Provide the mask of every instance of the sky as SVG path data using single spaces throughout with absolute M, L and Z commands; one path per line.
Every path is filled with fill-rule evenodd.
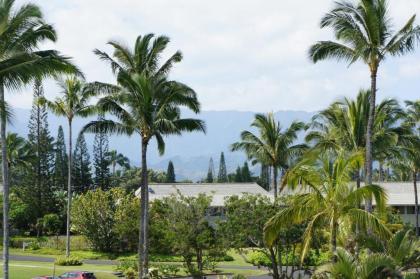
M 92 51 L 96 48 L 111 53 L 112 49 L 106 43 L 110 40 L 117 40 L 133 47 L 136 36 L 148 33 L 170 36 L 171 42 L 164 56 L 168 56 L 180 49 L 185 59 L 174 68 L 171 77 L 190 85 L 198 94 L 203 110 L 230 110 L 262 112 L 285 110 L 318 111 L 339 98 L 355 96 L 359 89 L 369 87 L 369 72 L 367 66 L 357 63 L 349 67 L 343 62 L 327 61 L 314 65 L 308 60 L 307 50 L 314 42 L 332 38 L 331 30 L 318 28 L 320 19 L 333 5 L 333 0 L 223 0 L 202 1 L 198 0 L 32 0 L 42 8 L 47 22 L 53 24 L 58 33 L 58 40 L 55 44 L 47 43 L 42 48 L 54 48 L 71 57 L 84 73 L 88 81 L 114 82 L 114 78 L 108 65 L 98 59 Z M 402 57 L 390 58 L 383 63 L 379 72 L 378 99 L 393 97 L 401 101 L 420 98 L 420 46 L 418 52 Z M 420 13 L 420 0 L 389 0 L 390 12 L 397 30 L 413 13 Z M 32 100 L 31 88 L 26 88 L 21 92 L 8 94 L 8 100 L 15 107 L 30 108 Z M 53 98 L 60 93 L 53 81 L 45 81 L 45 91 L 47 98 Z M 19 6 L 27 0 L 17 0 Z

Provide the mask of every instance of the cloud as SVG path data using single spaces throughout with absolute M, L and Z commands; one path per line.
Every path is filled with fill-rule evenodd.
M 106 42 L 111 39 L 117 39 L 132 45 L 137 35 L 151 32 L 170 36 L 172 40 L 166 56 L 178 49 L 183 51 L 185 60 L 174 69 L 172 76 L 192 86 L 198 93 L 204 109 L 213 110 L 236 110 L 265 111 L 285 109 L 306 110 L 318 110 L 341 96 L 354 96 L 360 88 L 369 87 L 368 69 L 359 63 L 348 68 L 344 63 L 326 62 L 312 65 L 307 58 L 307 50 L 314 41 L 331 38 L 331 32 L 319 29 L 319 19 L 331 8 L 333 0 L 291 0 L 283 1 L 269 0 L 261 1 L 255 0 L 207 1 L 185 0 L 172 1 L 160 0 L 68 0 L 64 1 L 50 0 L 34 0 L 43 10 L 48 21 L 54 24 L 59 33 L 59 41 L 54 45 L 49 44 L 44 47 L 53 47 L 74 58 L 89 80 L 114 81 L 108 66 L 97 59 L 91 51 L 95 48 L 111 51 Z M 407 58 L 392 58 L 380 69 L 380 97 L 397 96 L 401 99 L 417 97 L 411 92 L 418 91 L 418 78 L 420 71 L 417 66 L 420 56 L 417 52 Z M 396 25 L 401 26 L 410 15 L 420 11 L 420 2 L 416 0 L 392 1 L 390 11 Z M 10 95 L 9 100 L 14 106 L 27 107 L 31 105 L 31 89 L 27 88 L 20 97 Z M 54 97 L 58 92 L 54 82 L 46 82 L 46 97 Z M 27 0 L 18 0 L 19 5 Z

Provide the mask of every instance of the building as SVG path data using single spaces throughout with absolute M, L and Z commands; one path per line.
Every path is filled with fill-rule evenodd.
M 267 197 L 273 200 L 273 194 L 268 192 L 256 183 L 189 183 L 187 184 L 181 183 L 163 184 L 149 184 L 149 199 L 152 203 L 154 199 L 161 199 L 177 193 L 178 191 L 185 196 L 196 196 L 201 193 L 213 196 L 212 205 L 212 213 L 209 215 L 220 216 L 223 212 L 224 202 L 226 198 L 235 195 L 240 196 L 244 194 L 259 194 Z M 387 182 L 385 183 L 380 183 L 388 193 L 388 205 L 399 211 L 404 222 L 408 222 L 414 225 L 415 223 L 414 204 L 415 206 L 413 183 L 411 182 Z M 286 188 L 283 194 L 290 193 Z M 135 194 L 139 196 L 139 190 L 137 190 Z

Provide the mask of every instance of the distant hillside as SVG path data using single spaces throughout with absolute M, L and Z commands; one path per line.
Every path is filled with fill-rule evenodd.
M 251 112 L 225 111 L 203 111 L 199 117 L 205 121 L 207 126 L 207 131 L 206 135 L 199 133 L 186 134 L 181 137 L 171 136 L 166 139 L 166 151 L 164 156 L 160 157 L 157 152 L 154 141 L 149 148 L 149 164 L 151 168 L 166 170 L 168 161 L 173 160 L 176 173 L 179 179 L 187 178 L 197 180 L 205 176 L 207 172 L 208 164 L 210 157 L 213 157 L 216 171 L 217 172 L 219 158 L 221 150 L 225 152 L 228 171 L 232 171 L 245 160 L 245 156 L 241 152 L 231 153 L 228 150 L 230 144 L 238 140 L 241 131 L 245 129 L 250 129 L 249 125 L 252 121 L 255 113 Z M 131 162 L 136 165 L 139 165 L 140 159 L 140 141 L 138 137 L 134 136 L 130 138 L 124 136 L 116 137 L 110 137 L 110 148 L 116 149 L 130 158 Z M 27 126 L 30 113 L 29 109 L 15 109 L 13 124 L 9 129 L 26 137 L 28 131 Z M 309 121 L 313 113 L 301 111 L 279 111 L 275 115 L 284 127 L 288 126 L 293 120 Z M 56 137 L 58 126 L 62 125 L 66 134 L 67 132 L 67 124 L 65 120 L 49 114 L 49 124 L 52 135 Z M 83 125 L 94 118 L 88 119 L 75 119 L 73 131 L 74 129 L 75 138 Z M 87 141 L 90 149 L 93 141 L 93 135 L 87 135 Z M 192 116 L 186 113 L 185 116 Z

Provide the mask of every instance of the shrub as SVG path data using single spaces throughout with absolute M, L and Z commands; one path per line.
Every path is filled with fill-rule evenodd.
M 123 273 L 126 279 L 134 279 L 138 277 L 138 273 L 137 270 L 134 269 L 130 267 L 127 269 L 126 269 Z
M 136 259 L 134 258 L 121 258 L 117 267 L 116 266 L 116 270 L 125 273 L 126 271 L 133 270 L 138 270 L 138 263 Z
M 55 260 L 55 264 L 61 266 L 79 266 L 83 264 L 83 263 L 78 257 L 70 256 L 68 257 L 59 257 Z
M 236 274 L 231 278 L 234 279 L 246 279 L 246 277 L 244 275 L 240 274 Z
M 271 262 L 271 261 L 267 255 L 261 251 L 254 251 L 248 254 L 248 261 L 255 266 L 263 266 L 270 267 L 272 263 Z
M 180 267 L 178 265 L 172 264 L 162 264 L 164 265 L 159 265 L 158 270 L 165 276 L 176 276 L 179 271 L 180 271 Z

